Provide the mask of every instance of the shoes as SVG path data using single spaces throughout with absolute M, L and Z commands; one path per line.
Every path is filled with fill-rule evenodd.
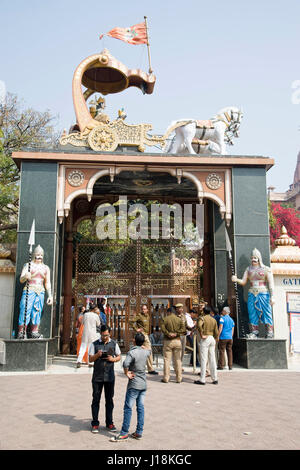
M 177 381 L 176 379 L 176 383 L 181 383 L 182 381 L 183 380 Z
M 218 380 L 216 380 L 211 383 L 213 384 L 218 384 Z
M 223 367 L 217 367 L 217 370 L 223 370 Z
M 18 333 L 17 339 L 23 339 L 21 340 L 27 339 L 27 335 L 25 330 L 24 332 L 24 328 L 22 331 L 21 329 Z
M 230 367 L 229 366 L 229 370 L 232 370 L 234 368 Z
M 157 375 L 158 375 L 158 372 L 154 370 L 150 371 L 149 370 L 148 374 Z
M 118 434 L 118 435 L 111 438 L 110 441 L 112 442 L 116 442 L 123 441 L 128 439 L 128 434 L 124 435 Z
M 161 382 L 164 383 L 169 383 L 163 379 L 161 379 Z
M 193 382 L 195 383 L 193 384 L 204 385 L 205 385 L 205 383 L 198 380 Z
M 90 366 L 90 368 L 94 366 L 94 364 L 93 363 L 89 363 L 88 366 L 89 368 Z
M 117 430 L 117 428 L 113 425 L 115 424 L 109 424 L 111 425 L 107 425 L 106 428 L 112 432 L 116 432 Z
M 91 432 L 94 433 L 98 433 L 99 429 L 99 425 L 95 425 L 93 426 L 92 427 Z
M 142 439 L 142 435 L 141 435 L 136 432 L 135 432 L 131 434 L 131 437 L 138 440 Z
M 79 362 L 77 362 L 76 367 L 76 368 L 80 368 L 81 367 L 81 363 Z
M 31 332 L 31 338 L 34 339 L 42 339 L 43 337 L 43 335 L 39 333 L 37 332 L 39 331 L 34 331 L 36 332 Z

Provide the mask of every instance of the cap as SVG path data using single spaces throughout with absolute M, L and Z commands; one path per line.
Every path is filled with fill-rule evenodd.
M 178 308 L 183 307 L 183 304 L 181 303 L 177 303 L 175 306 L 175 308 Z

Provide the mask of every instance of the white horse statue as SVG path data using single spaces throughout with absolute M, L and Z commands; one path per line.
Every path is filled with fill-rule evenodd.
M 170 144 L 163 150 L 167 153 L 171 153 L 198 154 L 202 153 L 207 154 L 226 154 L 226 144 L 233 145 L 232 137 L 239 137 L 239 128 L 243 114 L 241 110 L 236 107 L 225 107 L 220 110 L 215 117 L 210 120 L 202 121 L 198 121 L 194 119 L 188 119 L 173 121 L 166 131 L 165 136 L 169 136 L 172 132 L 176 132 Z

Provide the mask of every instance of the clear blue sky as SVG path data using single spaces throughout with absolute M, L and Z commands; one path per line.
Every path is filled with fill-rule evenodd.
M 299 52 L 300 38 L 300 0 L 253 0 L 246 2 L 235 0 L 216 0 L 212 2 L 197 0 L 147 0 L 114 1 L 90 0 L 0 0 L 0 80 L 5 82 L 7 90 L 24 99 L 26 105 L 42 111 L 48 109 L 59 116 L 58 126 L 62 130 L 75 122 L 71 89 L 73 73 L 78 64 L 89 55 L 99 52 L 105 47 L 117 58 L 129 67 L 148 69 L 146 46 L 135 46 L 107 37 L 100 42 L 99 35 L 117 26 L 130 26 L 143 20 L 145 14 L 148 18 L 153 69 L 157 79 L 153 95 L 144 95 L 136 88 L 106 98 L 108 115 L 114 119 L 119 108 L 125 107 L 128 123 L 146 122 L 153 124 L 153 133 L 164 133 L 171 120 L 186 118 L 208 119 L 224 106 L 242 106 L 244 113 L 240 136 L 230 150 L 232 154 L 269 156 L 275 159 L 275 166 L 268 172 L 267 183 L 276 187 L 276 191 L 285 191 L 292 182 L 298 153 L 300 149 L 300 104 L 292 104 L 292 84 L 300 78 Z

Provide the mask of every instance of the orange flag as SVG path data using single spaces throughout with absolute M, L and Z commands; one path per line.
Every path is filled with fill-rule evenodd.
M 148 42 L 146 26 L 144 22 L 143 22 L 130 27 L 124 28 L 117 27 L 106 33 L 106 35 L 121 40 L 130 44 L 147 44 Z M 100 39 L 103 39 L 104 34 L 100 35 Z

